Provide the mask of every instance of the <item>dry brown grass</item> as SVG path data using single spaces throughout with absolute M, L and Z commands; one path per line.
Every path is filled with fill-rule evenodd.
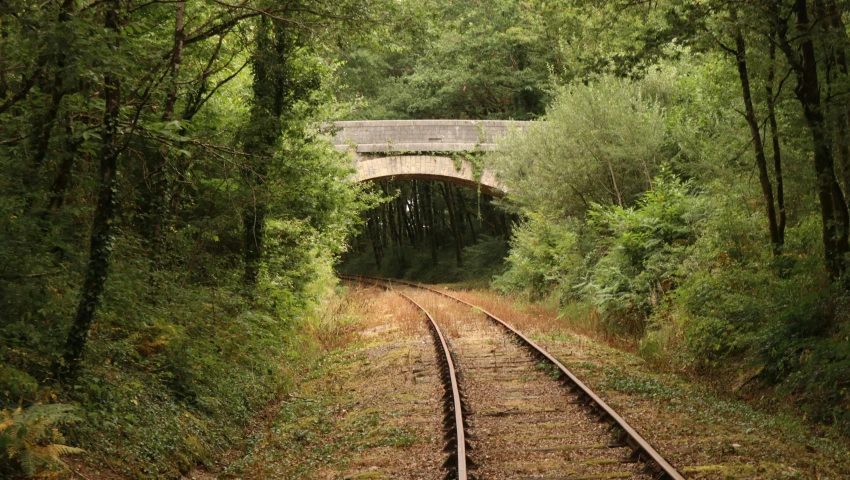
M 350 312 L 355 321 L 355 329 L 361 336 L 380 331 L 391 329 L 397 332 L 396 336 L 403 337 L 422 332 L 426 327 L 422 313 L 396 292 L 388 291 L 373 285 L 361 284 L 363 285 L 352 285 L 346 297 L 350 299 L 351 308 Z
M 479 309 L 470 307 L 454 300 L 422 290 L 412 289 L 405 291 L 432 314 L 443 332 L 449 339 L 462 337 L 471 330 L 477 330 L 488 327 L 490 323 Z
M 500 318 L 521 332 L 531 335 L 551 335 L 562 336 L 566 334 L 576 334 L 588 337 L 606 345 L 631 352 L 636 352 L 638 346 L 635 339 L 612 335 L 601 327 L 600 316 L 595 309 L 575 312 L 570 315 L 561 315 L 554 309 L 538 303 L 530 303 L 514 297 L 502 295 L 491 291 L 481 290 L 454 290 L 445 287 L 442 290 L 483 309 Z
M 423 313 L 406 299 L 394 291 L 384 291 L 382 294 L 384 298 L 383 302 L 388 311 L 387 314 L 394 318 L 394 322 L 399 328 L 401 336 L 408 336 L 425 332 L 428 328 Z
M 352 313 L 363 307 L 358 304 L 359 297 L 351 295 L 329 295 L 323 300 L 324 307 L 320 312 L 318 320 L 313 325 L 313 335 L 318 342 L 325 351 L 330 351 L 345 347 L 355 338 L 357 327 L 352 317 Z

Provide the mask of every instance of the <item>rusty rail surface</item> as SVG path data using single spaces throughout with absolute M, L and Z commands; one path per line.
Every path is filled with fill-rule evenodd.
M 466 423 L 463 416 L 466 410 L 461 393 L 454 361 L 446 338 L 429 312 L 417 302 L 402 292 L 393 289 L 389 283 L 385 285 L 380 283 L 384 279 L 370 278 L 374 284 L 399 295 L 413 305 L 425 315 L 428 320 L 436 348 L 443 355 L 438 355 L 441 377 L 446 391 L 442 399 L 444 403 L 444 426 L 449 434 L 448 438 L 447 451 L 454 451 L 442 466 L 450 471 L 446 478 L 454 480 L 469 480 L 468 469 L 473 465 L 467 454 L 468 444 L 466 438 Z M 339 277 L 350 281 L 362 281 L 362 277 L 339 274 Z
M 627 446 L 632 449 L 632 453 L 622 461 L 627 462 L 644 462 L 643 472 L 649 475 L 656 480 L 685 480 L 684 476 L 674 467 L 647 441 L 603 400 L 557 359 L 509 324 L 485 310 L 450 294 L 434 288 L 401 280 L 393 280 L 368 276 L 347 276 L 351 278 L 367 279 L 374 281 L 386 282 L 390 289 L 393 282 L 411 287 L 430 291 L 473 308 L 504 328 L 529 348 L 535 356 L 548 361 L 560 370 L 560 379 L 572 393 L 579 397 L 579 403 L 596 415 L 598 422 L 609 424 L 609 431 L 616 434 L 616 439 L 608 445 L 613 448 Z

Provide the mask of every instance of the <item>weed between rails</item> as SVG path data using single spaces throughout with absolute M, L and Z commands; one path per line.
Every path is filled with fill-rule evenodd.
M 534 369 L 544 373 L 548 376 L 553 379 L 560 379 L 561 372 L 558 367 L 548 361 L 542 362 L 535 363 Z
M 470 315 L 474 315 L 482 320 L 485 320 L 483 314 L 455 301 L 431 294 L 417 291 L 407 291 L 416 301 L 432 314 L 443 332 L 450 340 L 459 336 L 461 330 L 468 327 L 467 323 Z
M 356 304 L 359 320 L 359 328 L 368 335 L 374 331 L 387 328 L 398 328 L 401 332 L 406 334 L 420 332 L 426 327 L 422 322 L 422 313 L 396 292 L 385 290 L 379 287 L 367 285 L 355 285 L 350 288 L 348 296 L 357 298 Z
M 517 309 L 515 299 L 486 292 L 462 290 L 449 292 L 454 296 L 477 306 L 502 319 L 521 331 L 530 333 L 545 332 L 562 332 L 566 323 L 541 306 L 530 304 L 521 310 Z

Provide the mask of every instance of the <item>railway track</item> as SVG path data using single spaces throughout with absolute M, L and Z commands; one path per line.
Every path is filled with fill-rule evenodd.
M 583 480 L 617 478 L 680 480 L 685 478 L 615 411 L 553 356 L 500 318 L 447 292 L 408 282 L 378 278 L 341 275 L 345 280 L 371 283 L 397 293 L 421 310 L 428 319 L 441 361 L 441 374 L 446 392 L 444 399 L 445 424 L 451 455 L 446 464 L 449 478 Z M 470 445 L 475 447 L 474 455 L 469 455 Z M 476 436 L 470 442 L 470 433 Z
M 466 431 L 468 425 L 464 417 L 466 410 L 465 403 L 460 391 L 458 376 L 450 346 L 447 339 L 430 313 L 411 297 L 401 292 L 395 292 L 423 313 L 427 320 L 437 354 L 441 379 L 445 392 L 442 398 L 443 404 L 444 419 L 443 424 L 447 442 L 446 449 L 450 454 L 442 467 L 447 470 L 446 479 L 466 480 L 474 477 L 469 477 L 469 467 L 473 465 L 467 454 L 468 445 Z M 392 291 L 392 286 L 375 281 L 376 284 Z M 358 277 L 340 276 L 349 279 L 356 279 Z

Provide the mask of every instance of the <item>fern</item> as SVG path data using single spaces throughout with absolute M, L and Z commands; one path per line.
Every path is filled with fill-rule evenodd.
M 84 453 L 84 450 L 63 444 L 65 440 L 57 426 L 79 420 L 72 406 L 63 404 L 37 404 L 24 409 L 20 407 L 12 411 L 0 409 L 0 472 L 17 470 L 18 472 L 31 477 L 45 477 L 56 476 L 67 468 L 61 457 L 65 455 Z

